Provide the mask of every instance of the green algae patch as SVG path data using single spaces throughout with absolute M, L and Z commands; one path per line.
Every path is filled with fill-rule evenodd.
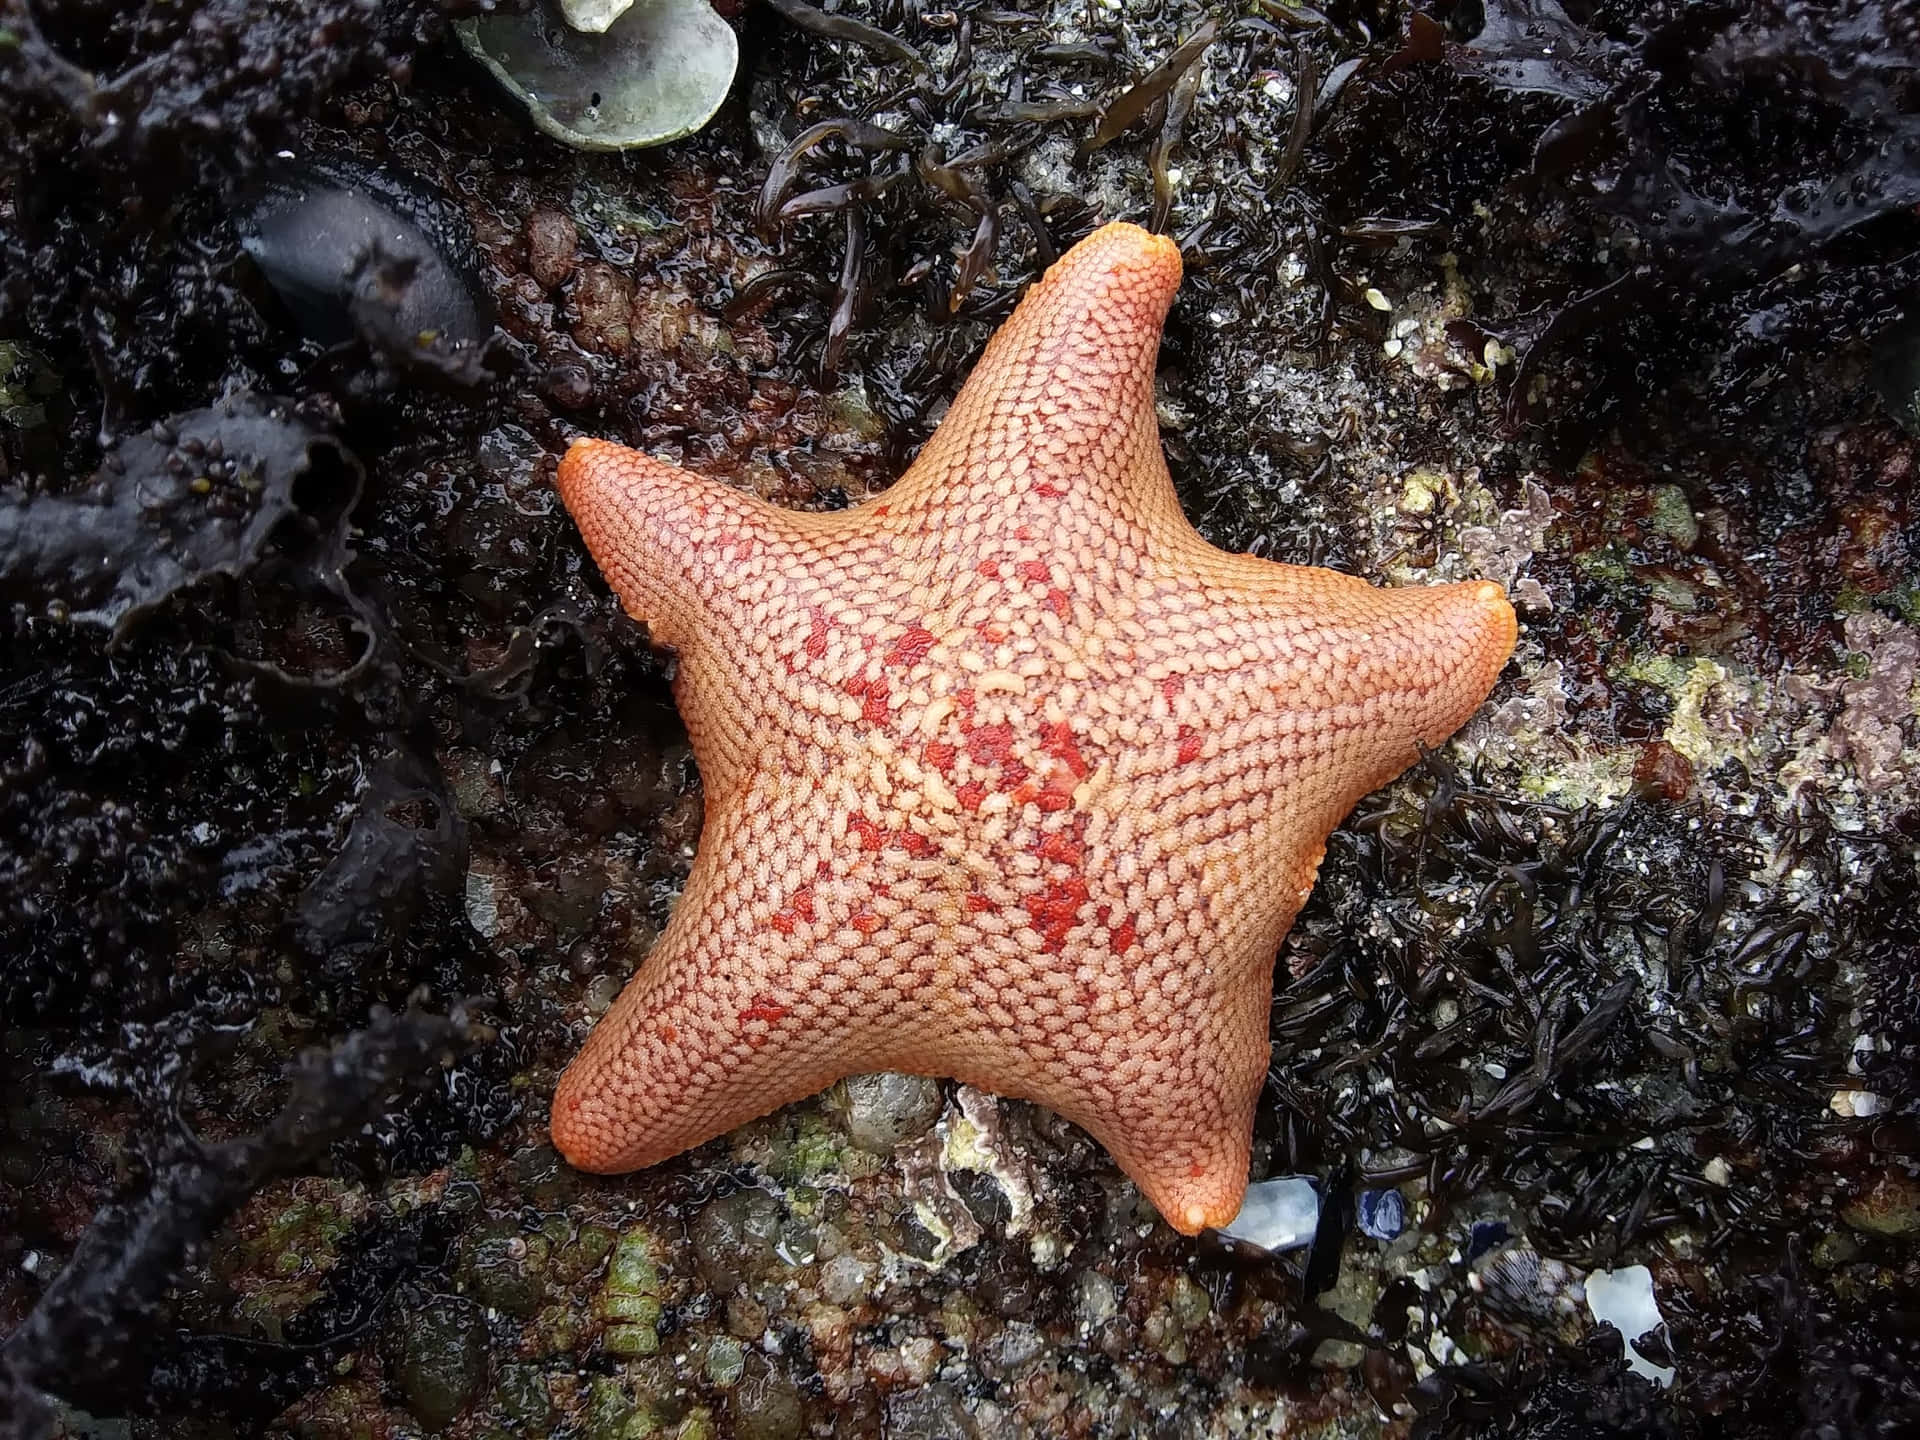
M 1731 757 L 1753 766 L 1761 762 L 1753 742 L 1726 723 L 1724 716 L 1733 713 L 1758 713 L 1765 708 L 1760 685 L 1753 677 L 1733 671 L 1718 661 L 1661 654 L 1635 658 L 1621 669 L 1624 677 L 1660 688 L 1671 698 L 1673 710 L 1662 738 L 1700 771 L 1709 771 Z
M 650 1410 L 638 1404 L 620 1381 L 611 1377 L 600 1376 L 590 1384 L 584 1418 L 584 1434 L 587 1440 L 636 1440 L 657 1433 L 658 1426 Z
M 608 1353 L 626 1358 L 655 1354 L 659 1348 L 658 1324 L 662 1314 L 663 1277 L 657 1258 L 660 1252 L 658 1241 L 643 1227 L 635 1225 L 622 1232 L 612 1248 L 606 1274 L 595 1303 L 596 1315 L 607 1324 L 601 1340 Z
M 1672 541 L 1680 549 L 1690 551 L 1699 538 L 1699 523 L 1688 495 L 1681 487 L 1671 484 L 1653 486 L 1650 497 L 1651 506 L 1647 519 L 1648 528 Z
M 494 1405 L 497 1412 L 516 1432 L 536 1436 L 545 1436 L 552 1428 L 554 1407 L 546 1375 L 539 1365 L 516 1362 L 501 1366 L 494 1392 Z
M 212 1269 L 242 1295 L 236 1313 L 267 1339 L 280 1341 L 282 1325 L 313 1301 L 326 1274 L 336 1265 L 340 1247 L 367 1206 L 364 1191 L 310 1179 L 299 1184 L 297 1194 L 265 1212 L 256 1228 L 236 1227 L 242 1239 L 216 1253 Z
M 781 1180 L 789 1184 L 800 1183 L 840 1171 L 847 1140 L 841 1130 L 819 1106 L 812 1104 L 790 1117 L 787 1127 L 775 1135 L 772 1169 Z

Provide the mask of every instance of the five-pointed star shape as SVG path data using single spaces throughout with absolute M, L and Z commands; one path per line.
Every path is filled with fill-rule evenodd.
M 1234 1217 L 1247 1181 L 1252 1120 L 1269 1059 L 1268 1022 L 1276 948 L 1309 891 L 1329 833 L 1355 803 L 1460 726 L 1488 693 L 1516 638 L 1513 610 L 1494 583 L 1383 590 L 1342 574 L 1219 552 L 1184 520 L 1158 442 L 1152 388 L 1159 333 L 1182 271 L 1172 242 L 1117 223 L 1080 242 L 1023 298 L 907 475 L 880 498 L 840 514 L 792 514 L 609 442 L 576 442 L 558 469 L 558 489 L 617 596 L 679 659 L 675 690 L 707 789 L 701 847 L 671 923 L 558 1084 L 551 1120 L 555 1145 L 579 1168 L 616 1173 L 659 1161 L 853 1073 L 887 1069 L 945 1076 L 1046 1104 L 1094 1134 L 1175 1228 L 1191 1233 Z

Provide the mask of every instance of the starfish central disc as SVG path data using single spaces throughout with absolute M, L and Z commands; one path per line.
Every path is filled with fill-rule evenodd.
M 627 609 L 679 655 L 675 687 L 707 789 L 701 849 L 669 926 L 558 1085 L 551 1124 L 556 1145 L 578 1167 L 612 1173 L 655 1163 L 852 1073 L 889 1069 L 945 1076 L 1046 1104 L 1093 1133 L 1173 1225 L 1190 1233 L 1233 1217 L 1246 1185 L 1253 1113 L 1268 1063 L 1267 1025 L 1276 948 L 1311 887 L 1327 836 L 1353 805 L 1459 726 L 1484 698 L 1514 644 L 1514 613 L 1490 583 L 1382 590 L 1346 575 L 1231 555 L 1208 546 L 1183 518 L 1160 449 L 1151 396 L 1159 332 L 1182 272 L 1174 245 L 1129 225 L 1109 225 L 1075 247 L 1025 296 L 909 472 L 881 498 L 839 515 L 791 514 L 612 443 L 580 441 L 564 457 L 557 483 L 594 556 Z

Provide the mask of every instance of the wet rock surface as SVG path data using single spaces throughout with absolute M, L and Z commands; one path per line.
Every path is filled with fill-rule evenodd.
M 697 138 L 623 158 L 553 144 L 462 55 L 439 5 L 318 1 L 101 16 L 85 5 L 0 8 L 0 963 L 0 1425 L 38 1424 L 43 1390 L 141 1434 L 556 1433 L 630 1435 L 1905 1434 L 1915 1423 L 1920 1043 L 1917 458 L 1899 375 L 1915 297 L 1913 21 L 1895 4 L 1275 6 L 1211 18 L 1196 6 L 719 8 L 742 39 L 733 95 Z M 1280 960 L 1256 1174 L 1313 1176 L 1326 1202 L 1311 1246 L 1262 1257 L 1164 1227 L 1084 1134 L 1029 1106 L 901 1076 L 856 1081 L 635 1177 L 579 1175 L 544 1143 L 544 1108 L 559 1070 L 668 919 L 699 837 L 703 795 L 659 656 L 613 603 L 551 493 L 552 466 L 575 434 L 623 439 L 784 506 L 832 510 L 881 491 L 931 430 L 996 322 L 1048 260 L 1101 219 L 1160 220 L 1188 257 L 1159 370 L 1162 435 L 1188 513 L 1216 544 L 1401 582 L 1489 575 L 1512 588 L 1526 623 L 1514 664 L 1474 725 L 1343 826 Z M 372 257 L 333 298 L 347 328 L 314 333 L 247 252 L 264 185 L 316 158 L 410 221 L 416 254 Z M 1656 1389 L 1579 1303 L 1588 1274 L 1649 1271 L 1665 1331 L 1624 1339 L 1677 1381 Z M 473 997 L 460 1037 L 368 1018 L 424 989 L 423 1016 Z M 221 415 L 247 415 L 256 467 L 235 461 Z
M 429 1432 L 441 1431 L 466 1408 L 486 1380 L 489 1353 L 488 1332 L 484 1317 L 473 1303 L 457 1297 L 402 1294 L 390 1312 L 388 1341 L 394 1377 L 408 1411 Z

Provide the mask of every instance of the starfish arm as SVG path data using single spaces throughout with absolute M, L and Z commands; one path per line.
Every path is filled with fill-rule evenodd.
M 824 1087 L 859 1066 L 859 1008 L 845 1003 L 850 977 L 809 952 L 823 948 L 812 923 L 814 901 L 804 884 L 822 836 L 804 823 L 797 796 L 764 789 L 710 811 L 692 873 L 667 928 L 556 1086 L 549 1127 L 556 1147 L 578 1169 L 616 1174 L 660 1162 Z
M 1276 639 L 1273 657 L 1255 671 L 1274 694 L 1285 694 L 1297 716 L 1310 717 L 1313 742 L 1323 757 L 1330 830 L 1361 797 L 1381 787 L 1417 761 L 1421 748 L 1438 746 L 1468 721 L 1489 694 L 1517 639 L 1516 615 L 1501 586 L 1487 581 L 1411 587 L 1376 587 L 1350 576 L 1309 567 L 1279 567 L 1284 600 L 1270 595 L 1249 611 Z
M 1191 547 L 1179 540 L 1159 590 L 1135 621 L 1174 641 L 1143 676 L 1169 687 L 1165 718 L 1235 732 L 1204 743 L 1205 754 L 1250 747 L 1255 758 L 1270 749 L 1289 759 L 1307 759 L 1309 739 L 1322 750 L 1338 820 L 1357 799 L 1386 783 L 1461 727 L 1487 697 L 1517 642 L 1517 617 L 1502 587 L 1490 580 L 1387 588 L 1325 568 L 1288 565 L 1217 551 L 1195 536 Z
M 555 484 L 593 557 L 628 613 L 647 624 L 656 642 L 683 652 L 701 646 L 742 580 L 770 570 L 770 553 L 778 550 L 791 516 L 757 499 L 616 443 L 585 439 L 573 442 L 558 467 Z
M 622 445 L 579 439 L 569 448 L 557 471 L 556 486 L 598 565 L 628 614 L 646 623 L 653 641 L 679 655 L 673 688 L 709 793 L 724 792 L 750 767 L 756 748 L 755 698 L 764 690 L 747 675 L 757 657 L 725 643 L 724 637 L 748 626 L 759 632 L 763 646 L 792 631 L 803 637 L 809 620 L 803 608 L 763 605 L 760 613 L 742 596 L 780 597 L 818 561 L 819 547 L 833 517 L 795 514 Z
M 877 1062 L 887 1068 L 948 1076 L 1046 1106 L 1089 1132 L 1173 1227 L 1188 1234 L 1227 1223 L 1238 1211 L 1247 1181 L 1255 1109 L 1269 1065 L 1268 1023 L 1274 950 L 1208 946 L 1211 960 L 1196 983 L 1189 956 L 1161 951 L 1132 966 L 1103 967 L 1097 978 L 1084 960 L 1072 977 L 1050 976 L 1039 966 L 1012 992 L 961 991 L 955 1018 L 933 1041 L 896 1045 Z M 1036 1012 L 1017 1033 L 996 1022 L 994 1015 L 1027 1004 Z
M 1156 596 L 1140 621 L 1163 641 L 1134 677 L 1126 731 L 1129 748 L 1116 762 L 1101 833 L 1119 854 L 1122 873 L 1170 866 L 1195 872 L 1210 911 L 1224 920 L 1247 906 L 1271 919 L 1275 946 L 1309 893 L 1328 836 L 1360 798 L 1386 784 L 1464 724 L 1489 693 L 1516 640 L 1516 617 L 1500 586 L 1489 582 L 1382 589 L 1341 573 L 1210 552 L 1202 584 L 1189 576 Z M 1143 901 L 1135 880 L 1124 903 L 1136 909 Z
M 1159 445 L 1153 402 L 1154 373 L 1162 325 L 1181 277 L 1181 256 L 1171 239 L 1116 222 L 1099 229 L 1051 267 L 996 335 L 916 462 L 884 499 L 896 521 L 922 532 L 982 527 L 1008 515 L 1070 527 L 1086 516 L 1108 510 L 1140 534 L 1180 511 Z M 955 509 L 954 492 L 965 494 L 967 503 Z

